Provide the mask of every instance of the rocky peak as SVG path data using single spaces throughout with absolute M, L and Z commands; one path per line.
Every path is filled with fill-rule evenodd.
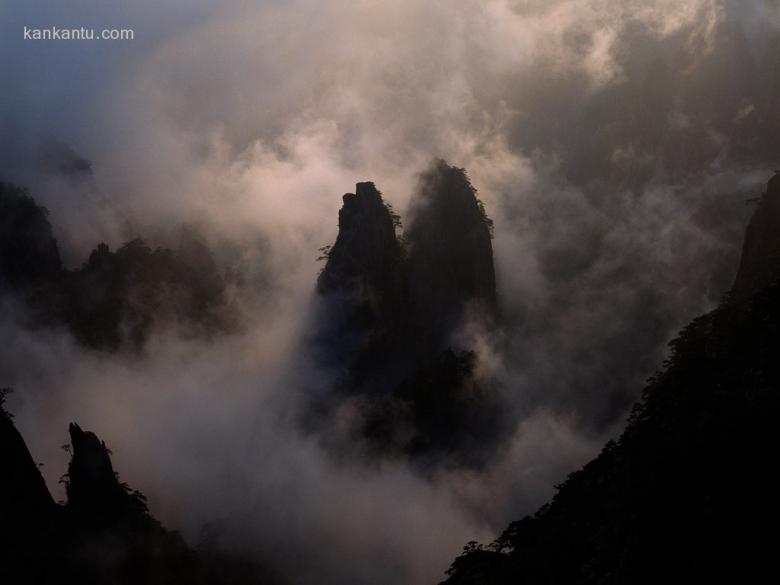
M 75 423 L 71 423 L 69 427 L 72 449 L 72 455 L 68 470 L 68 478 L 66 488 L 69 508 L 87 524 L 99 526 L 110 526 L 125 517 L 145 513 L 145 507 L 142 499 L 136 494 L 129 492 L 126 486 L 120 483 L 111 463 L 110 452 L 104 443 L 92 432 L 84 431 Z
M 765 193 L 761 198 L 749 223 L 745 236 L 739 270 L 730 295 L 733 302 L 739 302 L 749 299 L 752 295 L 780 279 L 780 171 L 769 180 Z
M 357 183 L 355 194 L 350 193 L 343 195 L 343 206 L 339 213 L 339 232 L 335 243 L 326 254 L 327 263 L 318 280 L 317 287 L 320 294 L 343 293 L 349 300 L 353 310 L 358 312 L 373 326 L 394 321 L 405 303 L 406 278 L 404 272 L 402 249 L 396 233 L 396 219 L 372 182 Z
M 491 237 L 492 221 L 488 218 L 464 169 L 453 167 L 441 160 L 436 160 L 421 176 L 410 210 L 411 220 L 405 236 L 409 248 L 408 263 L 413 292 L 420 314 L 425 316 L 427 328 L 442 337 L 446 337 L 458 324 L 470 307 L 478 308 L 478 314 L 490 316 L 496 312 L 496 284 Z
M 326 254 L 328 261 L 318 281 L 318 291 L 326 297 L 324 319 L 318 324 L 324 363 L 338 365 L 340 375 L 334 387 L 353 396 L 370 394 L 370 399 L 358 398 L 354 406 L 363 416 L 354 431 L 369 440 L 372 453 L 401 452 L 417 457 L 446 454 L 447 462 L 472 466 L 483 464 L 489 450 L 506 427 L 497 398 L 489 390 L 489 380 L 477 380 L 475 373 L 477 354 L 452 337 L 468 315 L 491 324 L 496 313 L 496 289 L 491 238 L 492 225 L 464 170 L 438 160 L 422 175 L 411 208 L 411 226 L 405 233 L 404 247 L 396 236 L 397 219 L 372 183 L 358 183 L 355 194 L 346 194 L 339 216 L 339 235 L 334 245 Z M 319 415 L 334 407 L 326 398 L 312 409 Z
M 372 182 L 357 183 L 356 192 L 343 195 L 343 206 L 339 213 L 339 233 L 335 243 L 327 254 L 327 264 L 318 281 L 319 292 L 329 292 L 335 290 L 363 290 L 367 288 L 380 289 L 387 283 L 395 280 L 399 271 L 402 257 L 400 244 L 396 235 L 394 220 L 380 193 Z

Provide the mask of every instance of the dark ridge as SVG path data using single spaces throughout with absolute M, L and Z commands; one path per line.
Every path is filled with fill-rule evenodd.
M 779 485 L 774 464 L 780 432 L 780 283 L 773 276 L 780 268 L 780 257 L 773 256 L 770 226 L 780 226 L 780 210 L 770 201 L 758 206 L 746 238 L 746 253 L 732 297 L 711 313 L 693 321 L 670 345 L 672 351 L 663 371 L 650 380 L 619 441 L 608 443 L 599 456 L 560 485 L 554 499 L 535 514 L 512 524 L 494 543 L 486 546 L 470 543 L 448 571 L 447 585 L 542 584 L 614 584 L 758 582 L 775 572 L 776 527 L 780 518 Z M 777 188 L 777 177 L 770 181 L 768 196 Z M 751 272 L 760 265 L 763 275 Z
M 124 344 L 141 350 L 153 330 L 171 326 L 182 326 L 193 332 L 206 334 L 229 329 L 221 311 L 225 306 L 224 283 L 207 248 L 198 252 L 178 253 L 168 249 L 152 249 L 141 240 L 132 240 L 113 252 L 104 244 L 100 244 L 90 255 L 88 262 L 78 270 L 68 274 L 61 287 L 58 310 L 62 312 L 54 318 L 66 323 L 77 339 L 85 345 L 101 349 L 116 350 Z M 46 298 L 41 301 L 50 303 L 52 299 Z
M 0 293 L 20 299 L 28 310 L 29 326 L 67 327 L 78 341 L 89 347 L 113 352 L 123 347 L 140 351 L 154 330 L 172 327 L 189 336 L 206 336 L 234 330 L 236 325 L 227 307 L 226 284 L 208 247 L 192 230 L 183 230 L 179 250 L 152 248 L 139 239 L 128 242 L 113 253 L 105 244 L 98 245 L 81 268 L 72 271 L 63 269 L 57 245 L 46 212 L 23 190 L 0 183 Z
M 255 565 L 232 558 L 217 550 L 196 550 L 189 547 L 178 533 L 167 530 L 149 514 L 144 497 L 119 481 L 111 463 L 109 450 L 95 434 L 83 430 L 74 423 L 70 425 L 72 455 L 66 480 L 68 501 L 63 507 L 54 503 L 22 438 L 14 427 L 10 415 L 0 406 L 0 537 L 0 582 L 18 584 L 79 583 L 93 585 L 136 585 L 140 583 L 179 585 L 252 585 L 280 583 L 278 579 Z

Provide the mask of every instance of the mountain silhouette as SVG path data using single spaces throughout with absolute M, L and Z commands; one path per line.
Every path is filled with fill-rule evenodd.
M 433 344 L 443 345 L 467 317 L 486 318 L 493 317 L 497 310 L 496 283 L 492 244 L 492 223 L 468 178 L 465 170 L 450 166 L 444 160 L 435 160 L 427 170 L 421 174 L 418 187 L 411 204 L 409 227 L 404 234 L 408 248 L 408 271 L 420 317 L 419 321 Z
M 326 362 L 337 364 L 336 398 L 329 404 L 316 404 L 326 420 L 346 396 L 362 415 L 355 433 L 368 441 L 371 452 L 398 453 L 435 460 L 440 456 L 460 464 L 476 465 L 485 463 L 487 450 L 505 430 L 498 399 L 489 382 L 476 376 L 477 352 L 454 336 L 470 319 L 491 326 L 498 314 L 491 234 L 492 224 L 464 170 L 437 159 L 421 175 L 412 200 L 409 226 L 399 239 L 400 220 L 372 182 L 357 183 L 356 193 L 344 195 L 339 217 L 339 233 L 332 247 L 323 248 L 325 264 L 316 287 L 324 303 L 324 314 L 318 325 L 318 345 Z
M 30 326 L 66 327 L 84 346 L 106 351 L 115 351 L 123 347 L 140 351 L 154 330 L 173 327 L 188 335 L 206 336 L 233 330 L 235 326 L 227 306 L 226 284 L 209 249 L 192 230 L 182 230 L 179 249 L 152 248 L 140 239 L 131 240 L 112 252 L 105 243 L 99 244 L 80 268 L 70 271 L 63 267 L 46 209 L 39 206 L 24 190 L 0 182 L 0 295 L 20 299 L 26 308 Z
M 408 343 L 414 318 L 402 245 L 396 233 L 396 217 L 372 182 L 357 183 L 355 193 L 343 195 L 343 206 L 339 213 L 339 233 L 333 246 L 322 250 L 327 261 L 317 281 L 317 292 L 328 301 L 327 313 L 320 325 L 325 343 L 333 351 L 332 359 L 349 366 L 349 378 L 342 385 L 352 391 L 362 390 L 381 392 L 390 384 L 399 362 L 409 359 Z
M 270 585 L 280 582 L 259 568 L 216 551 L 196 550 L 189 547 L 178 533 L 167 530 L 149 514 L 144 497 L 119 481 L 111 462 L 109 449 L 94 433 L 82 430 L 75 422 L 69 427 L 71 460 L 65 477 L 67 501 L 64 505 L 55 504 L 21 436 L 14 426 L 10 415 L 2 406 L 4 391 L 0 395 L 0 537 L 0 582 L 14 585 L 64 583 L 135 585 L 139 583 L 181 585 L 254 584 Z
M 780 518 L 775 468 L 780 398 L 780 258 L 777 254 L 777 235 L 780 224 L 778 176 L 773 178 L 749 225 L 738 276 L 729 297 L 714 311 L 691 322 L 670 345 L 671 355 L 663 370 L 651 379 L 619 440 L 607 443 L 600 455 L 564 481 L 552 501 L 534 514 L 514 523 L 491 545 L 470 543 L 448 571 L 447 585 L 540 584 L 612 584 L 738 582 L 759 582 L 775 572 L 775 529 Z

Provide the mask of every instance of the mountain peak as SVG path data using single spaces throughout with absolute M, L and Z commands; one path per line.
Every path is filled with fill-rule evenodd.
M 492 224 L 464 169 L 451 166 L 441 159 L 435 159 L 428 169 L 420 175 L 418 187 L 411 204 L 411 218 L 406 235 L 409 250 L 408 265 L 417 307 L 424 307 L 428 329 L 445 339 L 461 322 L 470 308 L 477 305 L 481 315 L 493 315 L 497 309 L 496 284 L 492 244 Z
M 400 292 L 403 286 L 402 249 L 396 233 L 393 215 L 373 182 L 359 182 L 354 193 L 348 193 L 343 196 L 343 205 L 339 213 L 339 231 L 336 241 L 326 254 L 327 263 L 318 280 L 317 286 L 319 293 L 341 292 L 372 305 L 372 311 L 381 311 L 380 305 L 384 305 Z
M 69 465 L 66 489 L 68 500 L 68 506 L 89 524 L 99 526 L 111 526 L 119 519 L 131 516 L 142 515 L 147 511 L 143 500 L 120 483 L 111 461 L 109 448 L 94 433 L 82 430 L 78 424 L 70 423 L 69 430 L 72 448 L 72 457 Z

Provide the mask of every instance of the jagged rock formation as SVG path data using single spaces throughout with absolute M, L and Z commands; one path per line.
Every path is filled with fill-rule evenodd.
M 125 486 L 121 485 L 113 468 L 107 447 L 94 433 L 84 431 L 75 423 L 70 423 L 69 432 L 72 448 L 72 455 L 66 481 L 66 490 L 68 501 L 68 508 L 74 515 L 93 528 L 103 528 L 113 526 L 125 519 L 145 514 L 147 510 L 144 500 L 139 494 L 129 492 Z
M 409 255 L 395 233 L 399 221 L 372 183 L 358 183 L 355 194 L 346 194 L 339 215 L 339 234 L 333 247 L 326 251 L 327 263 L 319 278 L 317 290 L 327 302 L 319 334 L 329 359 L 339 365 L 344 373 L 337 383 L 340 393 L 357 397 L 364 424 L 356 431 L 381 451 L 400 451 L 416 457 L 445 452 L 462 463 L 475 464 L 484 445 L 503 431 L 497 401 L 475 374 L 476 356 L 469 348 L 452 348 L 452 336 L 467 317 L 490 323 L 497 313 L 496 290 L 491 241 L 491 223 L 464 171 L 437 160 L 423 175 L 413 203 L 413 220 L 403 239 Z
M 769 182 L 765 193 L 760 199 L 756 210 L 748 226 L 744 241 L 741 260 L 737 276 L 730 296 L 735 300 L 749 299 L 752 295 L 780 279 L 780 229 L 778 229 L 778 218 L 780 218 L 780 173 L 776 173 Z
M 402 248 L 396 233 L 396 218 L 372 182 L 357 183 L 356 193 L 343 195 L 344 204 L 339 213 L 339 232 L 336 242 L 325 254 L 327 262 L 317 281 L 317 292 L 333 301 L 329 306 L 328 324 L 324 329 L 328 344 L 336 349 L 336 360 L 353 363 L 352 376 L 349 386 L 363 386 L 368 383 L 377 384 L 398 352 L 398 343 L 411 322 L 411 309 Z
M 421 323 L 427 332 L 437 343 L 446 342 L 447 337 L 461 322 L 471 307 L 476 318 L 492 317 L 497 310 L 496 285 L 491 237 L 492 224 L 464 170 L 450 166 L 442 160 L 437 160 L 421 175 L 418 189 L 412 202 L 411 219 L 404 238 L 409 248 L 408 267 L 416 304 L 420 309 Z
M 179 250 L 153 249 L 139 239 L 128 242 L 113 253 L 105 244 L 97 245 L 81 269 L 70 271 L 63 268 L 46 210 L 38 205 L 22 190 L 0 183 L 0 293 L 20 297 L 27 306 L 32 325 L 66 326 L 82 344 L 98 349 L 114 351 L 123 346 L 140 350 L 154 330 L 173 326 L 190 335 L 208 335 L 234 328 L 226 309 L 225 283 L 207 246 L 190 230 L 183 231 Z
M 406 286 L 401 246 L 396 235 L 396 227 L 391 211 L 383 200 L 381 194 L 370 181 L 356 184 L 356 193 L 343 195 L 343 206 L 339 213 L 339 233 L 335 243 L 327 254 L 327 263 L 318 280 L 317 287 L 320 293 L 342 292 L 368 305 L 367 311 L 371 320 L 369 324 L 384 323 L 392 318 L 391 309 L 408 301 L 404 296 Z
M 108 449 L 93 433 L 83 431 L 75 423 L 70 426 L 72 456 L 67 476 L 68 503 L 63 506 L 54 503 L 22 438 L 16 430 L 9 415 L 2 407 L 0 394 L 0 557 L 0 582 L 17 584 L 82 583 L 92 585 L 134 585 L 141 583 L 196 585 L 275 583 L 276 579 L 262 577 L 259 568 L 227 557 L 217 551 L 197 551 L 188 547 L 180 535 L 165 529 L 149 514 L 143 496 L 120 482 L 112 466 Z
M 780 416 L 780 284 L 774 276 L 780 269 L 773 238 L 780 223 L 780 207 L 771 199 L 778 186 L 777 176 L 770 181 L 765 201 L 757 208 L 746 237 L 745 252 L 733 295 L 713 312 L 695 320 L 670 345 L 673 353 L 662 372 L 652 378 L 619 441 L 609 443 L 598 457 L 559 486 L 557 496 L 535 514 L 513 524 L 489 547 L 471 543 L 449 570 L 448 585 L 541 584 L 646 584 L 672 581 L 682 583 L 759 582 L 775 572 L 775 528 L 780 520 L 775 462 L 779 433 L 777 421 Z

